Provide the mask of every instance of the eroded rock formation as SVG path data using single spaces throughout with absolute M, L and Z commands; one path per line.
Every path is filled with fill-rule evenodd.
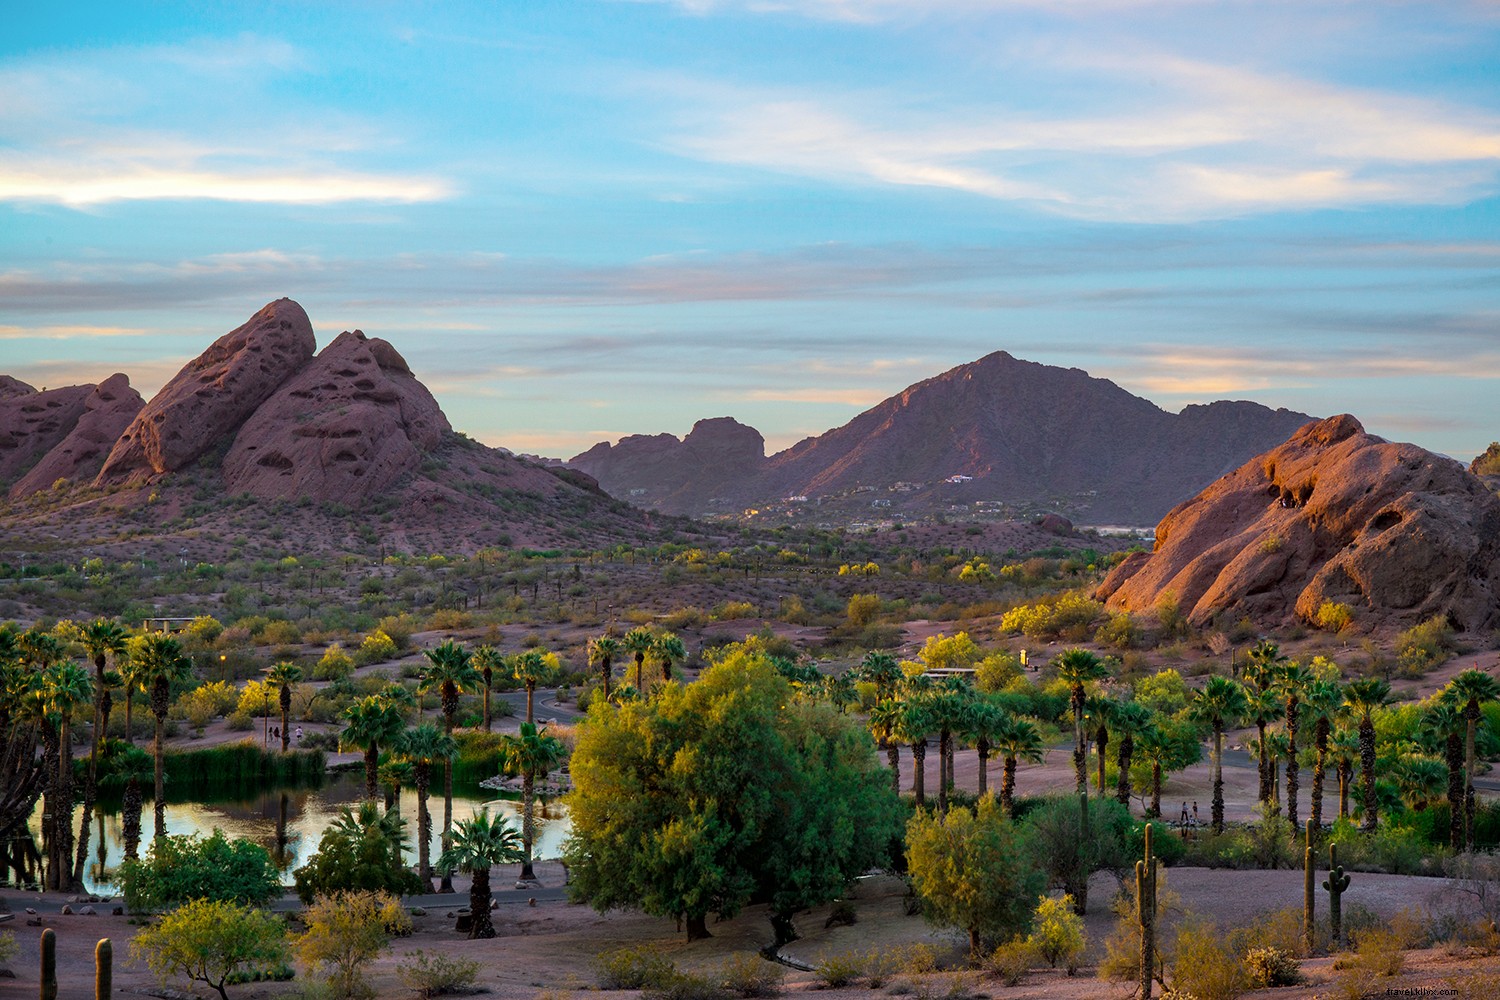
M 58 480 L 87 481 L 94 477 L 117 440 L 145 405 L 141 395 L 130 385 L 126 374 L 116 373 L 95 387 L 83 398 L 81 410 L 64 438 L 49 449 L 11 488 L 11 496 L 23 496 L 49 487 Z
M 69 435 L 84 411 L 88 399 L 95 387 L 87 384 L 70 386 L 42 391 L 20 391 L 27 384 L 12 380 L 12 396 L 0 396 L 0 485 L 14 481 L 22 476 Z

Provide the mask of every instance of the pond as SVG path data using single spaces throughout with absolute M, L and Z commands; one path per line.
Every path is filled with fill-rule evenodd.
M 215 827 L 231 838 L 247 838 L 267 848 L 283 871 L 285 885 L 292 885 L 292 872 L 315 854 L 323 831 L 337 820 L 341 806 L 357 806 L 364 793 L 363 770 L 332 774 L 320 785 L 268 789 L 235 801 L 168 802 L 165 811 L 167 833 L 209 835 Z M 118 804 L 108 803 L 103 810 L 96 809 L 84 881 L 87 892 L 103 896 L 120 895 L 120 887 L 112 876 L 123 858 L 122 816 Z M 516 795 L 472 787 L 454 791 L 453 822 L 467 819 L 485 807 L 507 816 L 519 831 L 522 805 Z M 570 829 L 566 807 L 560 802 L 536 801 L 535 858 L 557 858 Z M 417 796 L 414 789 L 403 789 L 397 807 L 407 822 L 407 860 L 416 865 Z M 435 860 L 440 850 L 443 798 L 439 781 L 435 795 L 430 793 L 428 807 L 432 817 L 431 858 Z M 142 809 L 140 852 L 144 855 L 154 831 L 150 796 Z M 34 871 L 29 878 L 12 863 L 3 871 L 3 885 L 17 887 L 36 880 Z M 39 801 L 29 823 L 33 841 L 39 845 L 43 802 Z M 75 832 L 82 817 L 81 805 L 75 811 L 73 826 Z M 505 880 L 497 870 L 496 885 Z

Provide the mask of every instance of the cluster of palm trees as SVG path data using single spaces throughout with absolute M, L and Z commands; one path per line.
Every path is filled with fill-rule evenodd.
M 644 690 L 644 669 L 648 660 L 654 660 L 659 667 L 662 681 L 671 681 L 673 667 L 685 662 L 688 657 L 686 648 L 680 637 L 669 631 L 660 631 L 644 626 L 636 626 L 619 638 L 609 633 L 590 640 L 587 648 L 589 665 L 599 667 L 603 697 L 607 700 L 619 692 L 612 691 L 613 665 L 616 660 L 626 656 L 633 658 L 633 688 L 637 693 Z

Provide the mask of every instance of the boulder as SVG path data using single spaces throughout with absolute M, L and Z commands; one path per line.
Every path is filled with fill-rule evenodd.
M 98 385 L 84 398 L 82 411 L 66 437 L 54 446 L 10 489 L 13 499 L 50 488 L 57 480 L 83 481 L 93 479 L 116 441 L 144 406 L 142 396 L 130 386 L 127 375 L 116 373 Z
M 74 428 L 84 411 L 87 401 L 95 386 L 83 384 L 42 391 L 17 392 L 7 397 L 0 397 L 0 484 L 13 482 L 23 476 L 52 449 L 62 442 Z
M 405 474 L 418 469 L 426 452 L 436 448 L 451 427 L 431 393 L 414 377 L 402 356 L 389 344 L 356 331 L 343 333 L 245 420 L 222 464 L 226 489 L 231 493 L 247 492 L 262 498 L 310 499 L 352 505 L 387 489 Z
M 220 338 L 169 381 L 136 416 L 111 450 L 97 479 L 100 485 L 143 482 L 158 474 L 182 468 L 237 431 L 249 416 L 312 358 L 316 341 L 308 318 L 298 303 L 284 298 L 266 305 L 243 325 Z
M 7 375 L 0 375 L 0 400 L 8 399 L 31 394 L 37 391 L 33 386 Z
M 1105 578 L 1096 595 L 1117 610 L 1147 610 L 1171 593 L 1192 622 L 1202 626 L 1223 611 L 1260 620 L 1313 619 L 1324 600 L 1350 604 L 1360 622 L 1404 625 L 1440 614 L 1461 631 L 1487 630 L 1500 624 L 1500 501 L 1459 463 L 1410 444 L 1392 443 L 1368 434 L 1354 417 L 1344 414 L 1306 425 L 1279 447 L 1248 462 L 1170 512 L 1158 525 L 1154 552 L 1126 559 Z

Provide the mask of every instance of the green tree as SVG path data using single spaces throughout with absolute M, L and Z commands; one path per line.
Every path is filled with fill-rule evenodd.
M 428 804 L 432 766 L 451 760 L 457 753 L 456 741 L 429 722 L 403 732 L 393 747 L 395 753 L 412 764 L 414 785 L 417 792 L 418 806 L 418 873 L 425 892 L 432 892 L 430 857 L 431 820 Z
M 419 878 L 405 867 L 402 856 L 405 821 L 395 812 L 383 813 L 375 802 L 367 800 L 359 804 L 358 812 L 343 806 L 337 820 L 324 830 L 315 855 L 293 873 L 298 896 L 306 903 L 331 892 L 361 890 L 390 892 L 399 895 L 412 895 L 424 889 Z
M 479 682 L 479 676 L 472 666 L 470 652 L 451 640 L 447 640 L 431 650 L 424 651 L 429 663 L 419 690 L 424 692 L 436 688 L 440 694 L 445 733 L 451 736 L 455 727 L 460 692 L 473 689 Z M 449 847 L 452 827 L 453 769 L 451 760 L 444 765 L 444 814 L 442 832 L 442 844 L 444 851 Z M 442 874 L 440 891 L 452 892 L 451 874 L 445 869 Z
M 893 791 L 899 795 L 900 790 L 899 771 L 899 754 L 900 742 L 895 738 L 903 708 L 900 702 L 891 697 L 877 702 L 871 711 L 869 718 L 870 727 L 877 740 L 877 746 L 886 752 Z
M 381 748 L 390 746 L 405 729 L 405 718 L 400 709 L 389 700 L 378 695 L 369 695 L 352 704 L 345 710 L 346 726 L 340 734 L 340 745 L 354 747 L 363 751 L 366 781 L 366 798 L 373 802 L 377 795 L 378 762 Z
M 1055 969 L 1061 960 L 1069 975 L 1073 974 L 1086 945 L 1083 918 L 1076 913 L 1072 898 L 1065 895 L 1060 898 L 1043 897 L 1038 903 L 1034 916 L 1034 927 L 1028 941 L 1032 948 Z
M 1053 661 L 1059 679 L 1070 687 L 1070 699 L 1074 720 L 1075 739 L 1074 758 L 1075 776 L 1078 794 L 1087 795 L 1086 765 L 1087 761 L 1084 726 L 1087 684 L 1108 677 L 1108 670 L 1102 661 L 1092 652 L 1079 648 L 1072 648 L 1059 654 Z
M 1224 730 L 1245 715 L 1246 703 L 1244 689 L 1238 683 L 1221 676 L 1212 676 L 1195 694 L 1192 708 L 1195 716 L 1210 726 L 1212 733 L 1213 786 L 1212 801 L 1212 828 L 1215 833 L 1222 833 L 1224 826 L 1223 776 L 1222 769 Z
M 642 675 L 645 658 L 652 650 L 655 642 L 655 634 L 646 626 L 638 626 L 626 632 L 621 641 L 621 646 L 625 651 L 633 656 L 635 668 L 633 685 L 637 691 L 642 691 Z
M 302 671 L 296 664 L 289 662 L 279 662 L 266 670 L 266 685 L 278 692 L 278 703 L 280 711 L 280 725 L 281 749 L 284 754 L 289 750 L 290 733 L 289 728 L 289 718 L 293 693 L 296 685 L 302 678 Z
M 833 897 L 856 874 L 880 863 L 896 830 L 894 801 L 867 732 L 824 703 L 793 700 L 791 686 L 762 651 L 733 649 L 692 684 L 663 686 L 655 699 L 612 704 L 597 700 L 579 729 L 570 767 L 575 789 L 569 797 L 573 832 L 565 848 L 572 896 L 601 910 L 626 906 L 685 920 L 690 941 L 708 936 L 706 917 L 711 911 L 730 917 L 751 900 L 764 897 L 786 916 Z
M 137 681 L 148 693 L 150 707 L 155 721 L 154 752 L 154 838 L 165 836 L 164 758 L 165 752 L 165 721 L 171 702 L 171 686 L 191 678 L 191 663 L 177 640 L 162 633 L 148 633 L 132 648 L 131 657 Z
M 264 905 L 281 894 L 280 874 L 266 849 L 247 839 L 230 840 L 217 827 L 206 839 L 195 835 L 167 835 L 154 839 L 143 861 L 126 861 L 122 866 L 120 876 L 127 904 L 134 911 L 158 910 L 199 898 L 221 899 L 254 906 Z
M 652 646 L 652 653 L 657 659 L 661 667 L 663 681 L 670 681 L 672 668 L 686 661 L 687 651 L 680 637 L 669 631 L 656 636 Z
M 526 694 L 526 713 L 525 720 L 528 724 L 534 721 L 533 703 L 535 691 L 539 684 L 548 684 L 556 677 L 559 671 L 558 659 L 555 654 L 539 649 L 531 649 L 516 654 L 509 660 L 514 678 L 523 684 Z
M 1343 688 L 1336 680 L 1315 680 L 1305 688 L 1301 709 L 1304 725 L 1311 725 L 1313 748 L 1315 753 L 1309 816 L 1315 830 L 1321 831 L 1323 819 L 1323 803 L 1331 736 L 1334 725 L 1341 716 L 1343 709 Z
M 587 648 L 588 663 L 599 667 L 604 700 L 609 700 L 612 675 L 612 662 L 621 652 L 620 641 L 607 633 L 589 640 Z
M 92 682 L 88 672 L 72 660 L 50 663 L 39 675 L 40 694 L 43 698 L 45 720 L 56 729 L 58 751 L 48 794 L 48 810 L 54 817 L 48 843 L 47 883 L 52 889 L 61 891 L 71 887 L 73 866 L 71 825 L 73 813 L 72 783 L 73 771 L 71 720 L 76 711 L 93 700 Z
M 112 705 L 112 688 L 121 681 L 117 671 L 106 671 L 111 657 L 117 666 L 126 652 L 128 634 L 123 626 L 112 620 L 98 619 L 80 629 L 79 640 L 94 664 L 94 709 L 89 768 L 84 788 L 84 800 L 73 873 L 73 884 L 81 886 L 91 837 L 93 812 L 98 790 L 98 760 L 100 741 L 105 738 Z
M 1298 740 L 1301 719 L 1301 709 L 1303 697 L 1314 679 L 1310 671 L 1297 661 L 1289 661 L 1283 665 L 1276 675 L 1275 687 L 1284 704 L 1286 731 L 1288 742 L 1285 767 L 1286 783 L 1287 819 L 1293 829 L 1299 829 L 1298 800 L 1299 787 Z
M 490 876 L 492 865 L 517 862 L 524 852 L 529 859 L 529 849 L 523 852 L 517 831 L 507 824 L 503 816 L 490 817 L 487 806 L 470 819 L 458 822 L 450 845 L 439 858 L 439 868 L 454 869 L 471 874 L 470 901 L 471 927 L 469 938 L 474 939 L 495 937 L 495 932 L 490 916 L 491 895 Z
M 518 735 L 504 737 L 501 746 L 502 769 L 508 774 L 518 775 L 522 777 L 523 805 L 522 844 L 523 850 L 521 881 L 535 881 L 533 866 L 535 781 L 538 776 L 544 776 L 559 765 L 565 757 L 566 750 L 562 742 L 530 722 L 521 723 Z
M 1117 703 L 1114 711 L 1112 724 L 1118 739 L 1116 757 L 1118 776 L 1116 788 L 1116 800 L 1123 805 L 1128 805 L 1131 791 L 1131 770 L 1138 739 L 1153 725 L 1152 713 L 1146 707 L 1135 702 L 1126 701 Z
M 223 899 L 197 899 L 188 902 L 137 933 L 130 945 L 132 961 L 143 961 L 165 983 L 171 976 L 181 976 L 193 982 L 201 982 L 216 991 L 223 1000 L 227 1000 L 226 986 L 236 973 L 266 972 L 284 964 L 288 956 L 284 922 L 268 912 Z
M 988 762 L 996 743 L 1012 724 L 1011 716 L 993 702 L 982 700 L 974 700 L 963 719 L 962 737 L 975 746 L 978 764 L 978 794 L 981 798 L 988 793 Z
M 1391 693 L 1388 682 L 1377 678 L 1363 678 L 1352 682 L 1345 687 L 1345 703 L 1353 714 L 1358 717 L 1358 734 L 1363 790 L 1362 799 L 1364 814 L 1361 828 L 1371 833 L 1378 828 L 1378 806 L 1376 796 L 1376 745 L 1373 712 L 1389 702 Z
M 968 934 L 971 953 L 979 954 L 985 947 L 1024 933 L 1030 928 L 1034 906 L 1046 884 L 1045 876 L 1034 860 L 1026 837 L 991 797 L 980 800 L 974 813 L 959 808 L 940 818 L 919 809 L 907 826 L 907 861 L 914 887 L 923 900 L 923 914 L 938 925 L 959 927 Z
M 1478 669 L 1470 669 L 1461 672 L 1451 681 L 1449 687 L 1456 702 L 1462 705 L 1465 722 L 1465 775 L 1464 808 L 1465 848 L 1471 851 L 1475 848 L 1475 827 L 1474 820 L 1475 804 L 1474 779 L 1477 764 L 1476 745 L 1476 734 L 1482 703 L 1500 700 L 1500 684 L 1488 674 Z
M 410 934 L 410 919 L 397 900 L 385 892 L 365 890 L 338 892 L 321 895 L 302 913 L 306 931 L 292 942 L 299 961 L 309 971 L 325 966 L 329 968 L 327 979 L 335 997 L 345 1000 L 374 997 L 374 991 L 363 978 L 363 967 L 378 955 L 393 935 Z
M 901 711 L 896 721 L 893 733 L 895 739 L 910 746 L 913 765 L 913 794 L 917 808 L 925 808 L 925 759 L 928 741 L 936 725 L 932 712 L 922 698 L 909 698 L 901 701 Z
M 1014 816 L 1015 809 L 1014 797 L 1018 762 L 1024 760 L 1033 763 L 1041 763 L 1044 756 L 1044 745 L 1039 731 L 1034 723 L 1026 719 L 1011 717 L 995 739 L 995 748 L 1003 757 L 1003 774 L 1001 790 L 1001 804 L 1007 815 Z
M 875 685 L 877 704 L 893 697 L 896 689 L 903 677 L 898 661 L 892 654 L 882 651 L 868 651 L 858 667 L 859 677 Z
M 482 725 L 485 732 L 492 731 L 492 716 L 491 703 L 493 683 L 495 672 L 505 666 L 507 657 L 491 645 L 480 645 L 473 652 L 472 665 L 480 677 L 483 698 L 482 717 Z

